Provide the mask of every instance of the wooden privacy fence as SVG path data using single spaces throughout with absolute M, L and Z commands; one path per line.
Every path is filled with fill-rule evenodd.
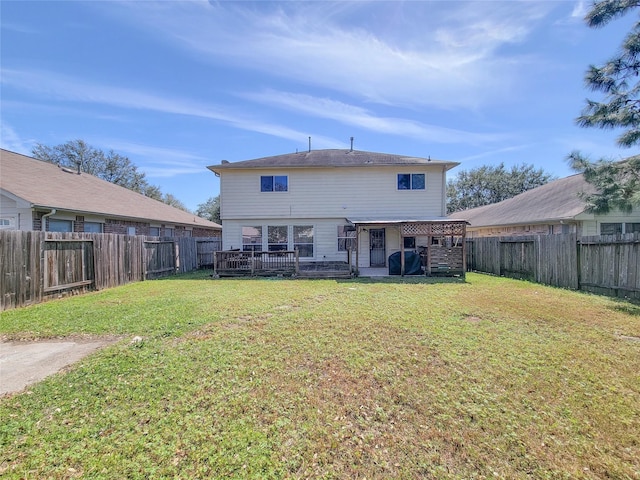
M 199 244 L 206 244 L 208 249 L 220 249 L 221 242 L 219 238 L 178 237 L 169 239 L 109 234 L 64 233 L 42 232 L 0 231 L 0 311 L 41 302 L 46 299 L 93 290 L 100 290 L 128 283 L 196 270 L 205 266 L 199 263 Z
M 579 237 L 575 234 L 504 237 L 467 238 L 467 269 L 509 277 L 528 280 L 552 286 L 588 291 L 606 295 L 640 299 L 640 233 L 622 235 Z

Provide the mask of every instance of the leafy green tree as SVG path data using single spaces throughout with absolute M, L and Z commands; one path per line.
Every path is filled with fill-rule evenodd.
M 601 66 L 590 66 L 585 76 L 585 83 L 591 90 L 605 94 L 601 101 L 586 100 L 587 104 L 582 113 L 576 120 L 579 126 L 606 129 L 622 128 L 623 132 L 617 139 L 617 144 L 622 147 L 631 147 L 640 143 L 640 22 L 636 22 L 624 40 L 620 52 Z M 605 213 L 615 208 L 628 212 L 635 206 L 640 205 L 639 156 L 632 156 L 620 162 L 604 159 L 592 162 L 579 152 L 572 152 L 568 158 L 570 165 L 577 171 L 583 172 L 587 181 L 593 184 L 599 192 L 583 196 L 591 211 Z M 639 0 L 602 0 L 594 3 L 592 8 L 585 17 L 588 26 L 596 28 L 602 27 L 640 6 Z
M 143 172 L 138 171 L 137 167 L 127 157 L 116 153 L 112 150 L 106 153 L 89 145 L 83 140 L 78 139 L 54 146 L 48 146 L 37 143 L 31 152 L 35 158 L 69 168 L 91 174 L 102 179 L 152 198 L 185 211 L 189 211 L 184 204 L 171 194 L 163 194 L 159 187 L 149 184 Z
M 523 192 L 547 183 L 555 178 L 541 169 L 536 169 L 531 165 L 514 166 L 509 170 L 505 169 L 504 164 L 500 162 L 499 166 L 484 166 L 467 171 L 460 171 L 454 179 L 447 180 L 447 213 L 451 213 L 494 203 L 513 197 Z
M 162 202 L 171 206 L 187 212 L 191 211 L 178 199 L 173 195 L 168 193 L 164 195 L 163 196 L 161 202 L 162 200 Z
M 220 214 L 220 197 L 219 195 L 215 197 L 210 197 L 205 203 L 199 204 L 195 212 L 198 216 L 220 224 L 221 223 Z
M 138 171 L 137 167 L 126 157 L 117 154 L 112 150 L 106 153 L 89 145 L 82 140 L 74 140 L 52 147 L 37 143 L 32 152 L 35 158 L 85 172 L 126 188 L 142 193 L 148 185 L 144 173 Z

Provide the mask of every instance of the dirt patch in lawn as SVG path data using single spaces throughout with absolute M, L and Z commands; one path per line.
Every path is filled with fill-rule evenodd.
M 18 392 L 30 385 L 39 381 L 69 366 L 101 348 L 116 342 L 122 337 L 106 336 L 87 337 L 80 336 L 31 341 L 0 341 L 0 396 Z

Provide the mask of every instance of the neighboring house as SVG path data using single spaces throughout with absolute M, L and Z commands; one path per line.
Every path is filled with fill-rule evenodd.
M 593 193 L 595 188 L 585 180 L 582 174 L 578 174 L 553 181 L 498 203 L 453 213 L 448 218 L 469 221 L 467 237 L 509 236 L 547 234 L 576 233 L 581 236 L 640 232 L 640 209 L 635 209 L 630 215 L 618 211 L 605 214 L 588 213 L 586 203 L 578 196 L 582 192 Z
M 290 251 L 298 250 L 301 262 L 346 262 L 348 249 L 356 253 L 358 267 L 387 267 L 390 254 L 407 249 L 415 250 L 436 244 L 455 231 L 458 238 L 464 235 L 464 222 L 451 222 L 446 216 L 445 188 L 447 171 L 458 163 L 397 155 L 361 151 L 332 149 L 328 150 L 313 150 L 231 163 L 227 161 L 209 167 L 220 179 L 220 191 L 223 249 L 262 252 Z
M 0 153 L 0 228 L 15 230 L 40 230 L 44 231 L 109 233 L 154 236 L 180 236 L 209 237 L 221 235 L 222 226 L 91 175 L 66 168 L 2 149 Z

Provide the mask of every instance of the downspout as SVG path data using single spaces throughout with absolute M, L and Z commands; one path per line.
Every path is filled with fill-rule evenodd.
M 447 216 L 446 206 L 447 184 L 446 176 L 447 170 L 445 166 L 443 166 L 442 185 L 442 193 L 443 191 L 442 197 L 441 214 L 442 218 Z
M 46 218 L 50 216 L 55 214 L 57 210 L 54 208 L 52 208 L 50 212 L 45 214 L 41 217 L 41 231 L 45 232 L 46 230 Z

